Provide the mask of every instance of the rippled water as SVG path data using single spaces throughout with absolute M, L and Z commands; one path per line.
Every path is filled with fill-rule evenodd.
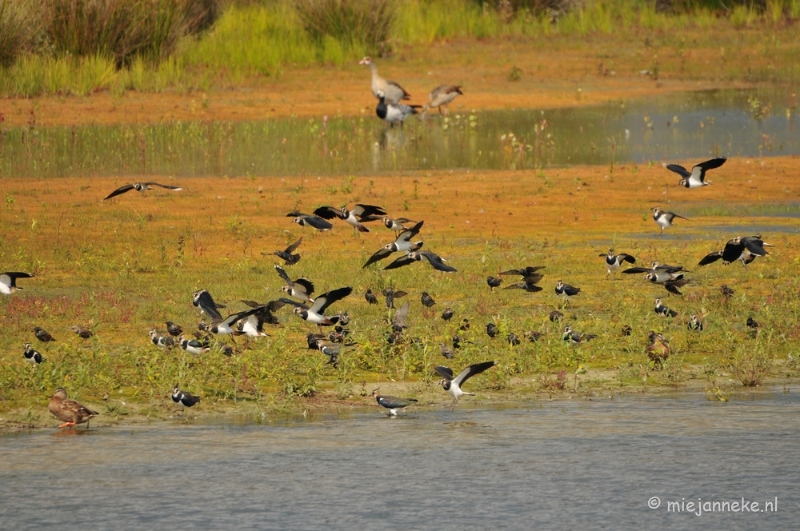
M 335 417 L 270 424 L 164 424 L 123 428 L 93 428 L 89 433 L 49 430 L 0 437 L 0 511 L 3 529 L 397 529 L 477 530 L 492 529 L 794 529 L 799 515 L 800 388 L 790 393 L 763 393 L 725 403 L 708 402 L 702 394 L 566 400 L 470 411 L 466 399 L 456 410 L 420 409 L 390 420 L 376 410 Z M 778 497 L 776 512 L 679 513 L 667 511 L 667 501 L 758 501 L 761 505 Z M 662 501 L 658 509 L 648 509 L 648 501 L 656 495 Z
M 391 128 L 374 116 L 287 119 L 247 122 L 185 122 L 145 125 L 15 128 L 4 130 L 0 136 L 0 176 L 174 175 L 179 176 L 316 175 L 378 174 L 403 170 L 449 169 L 518 169 L 577 164 L 644 163 L 673 159 L 703 159 L 718 155 L 732 156 L 787 155 L 800 153 L 800 138 L 794 96 L 788 91 L 711 91 L 666 95 L 645 100 L 614 102 L 594 107 L 542 110 L 533 109 L 452 114 L 446 121 L 436 116 L 423 122 L 412 118 L 403 129 Z

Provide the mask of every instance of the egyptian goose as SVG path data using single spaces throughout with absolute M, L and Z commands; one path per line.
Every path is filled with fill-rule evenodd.
M 409 100 L 412 96 L 404 90 L 397 82 L 384 79 L 378 74 L 377 67 L 371 57 L 366 56 L 358 64 L 369 66 L 371 70 L 372 77 L 371 90 L 375 97 L 380 99 L 379 92 L 382 92 L 386 103 L 389 104 L 397 103 L 402 100 Z
M 448 111 L 447 106 L 450 103 L 459 95 L 463 95 L 463 93 L 460 86 L 442 85 L 433 89 L 429 95 L 430 102 L 426 104 L 423 109 L 423 113 L 427 113 L 429 108 L 439 108 L 440 115 L 441 114 L 447 115 Z

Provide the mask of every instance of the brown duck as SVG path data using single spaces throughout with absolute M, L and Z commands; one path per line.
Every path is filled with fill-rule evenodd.
M 91 410 L 74 400 L 67 398 L 67 392 L 62 388 L 58 388 L 52 396 L 48 406 L 50 413 L 60 420 L 65 422 L 57 427 L 59 428 L 70 427 L 83 423 L 87 423 L 87 430 L 89 420 L 99 414 Z

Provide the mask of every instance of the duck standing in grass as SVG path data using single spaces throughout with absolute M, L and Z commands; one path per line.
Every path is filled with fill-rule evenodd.
M 48 406 L 49 411 L 58 419 L 64 422 L 57 428 L 72 427 L 78 424 L 86 423 L 88 430 L 90 419 L 100 414 L 87 408 L 78 402 L 68 398 L 65 389 L 59 387 L 52 396 Z

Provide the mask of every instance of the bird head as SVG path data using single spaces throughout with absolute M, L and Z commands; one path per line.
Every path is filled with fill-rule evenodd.
M 662 299 L 660 298 L 656 298 L 655 300 L 655 304 L 656 306 L 660 306 L 662 303 Z
M 359 65 L 367 65 L 367 66 L 372 64 L 372 58 L 368 56 L 365 56 L 359 63 Z
M 295 307 L 293 311 L 293 313 L 297 314 L 301 314 L 303 310 L 303 308 L 299 307 Z
M 29 343 L 25 343 L 23 347 L 26 351 L 31 348 L 31 344 Z
M 67 393 L 64 388 L 58 387 L 50 399 L 54 399 L 63 400 L 67 398 Z
M 380 387 L 375 389 L 371 392 L 370 396 L 377 397 L 375 396 L 379 396 L 379 393 Z

